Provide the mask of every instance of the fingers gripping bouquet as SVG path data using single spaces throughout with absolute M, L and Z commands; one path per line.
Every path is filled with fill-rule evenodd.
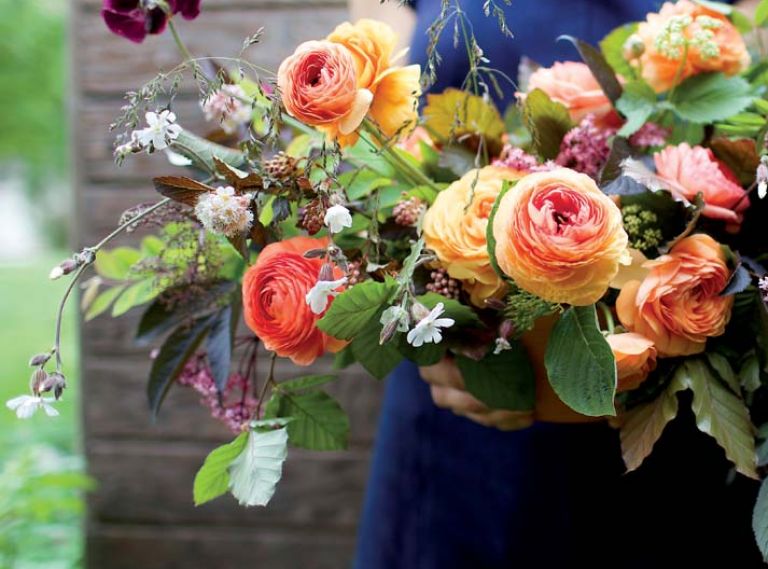
M 749 50 L 741 34 L 765 22 L 753 22 L 727 5 L 682 0 L 610 33 L 597 47 L 566 36 L 582 59 L 526 70 L 527 81 L 514 86 L 486 60 L 476 38 L 466 35 L 470 70 L 464 88 L 427 95 L 419 113 L 421 90 L 440 68 L 432 47 L 425 74 L 395 53 L 396 34 L 384 24 L 368 20 L 341 24 L 327 36 L 300 44 L 269 78 L 240 55 L 233 69 L 190 55 L 173 26 L 176 13 L 196 17 L 200 3 L 140 3 L 127 15 L 108 1 L 103 15 L 112 29 L 137 42 L 169 25 L 185 61 L 132 94 L 114 127 L 126 130 L 115 149 L 118 161 L 138 152 L 161 154 L 190 173 L 154 179 L 161 201 L 129 210 L 116 232 L 53 269 L 53 278 L 73 274 L 72 285 L 93 265 L 97 274 L 85 283 L 86 320 L 111 308 L 115 316 L 142 305 L 139 342 L 159 342 L 147 389 L 153 414 L 174 384 L 190 386 L 238 438 L 212 452 L 195 479 L 194 500 L 200 504 L 229 491 L 244 505 L 266 504 L 274 493 L 288 445 L 320 450 L 344 449 L 349 427 L 345 413 L 323 388 L 333 375 L 277 378 L 275 358 L 287 358 L 300 368 L 331 352 L 339 368 L 357 362 L 380 380 L 406 358 L 426 367 L 451 357 L 461 371 L 468 392 L 487 407 L 533 417 L 542 382 L 575 414 L 614 418 L 628 470 L 639 467 L 678 410 L 680 391 L 691 391 L 698 428 L 715 438 L 740 475 L 760 479 L 765 462 L 768 329 L 764 194 L 768 187 L 765 53 Z M 52 350 L 33 358 L 32 393 L 7 403 L 22 418 L 41 408 L 51 415 L 64 385 L 58 337 Z M 204 94 L 200 107 L 215 129 L 204 138 L 185 130 L 171 110 L 175 89 L 186 71 L 192 71 Z M 754 513 L 758 545 L 768 554 L 768 490 L 763 490 Z M 433 45 L 452 18 L 462 26 L 458 0 L 445 0 L 447 8 L 430 29 Z M 149 229 L 139 248 L 104 248 L 119 232 Z M 516 92 L 517 102 L 502 116 L 490 96 Z M 268 376 L 256 376 L 258 345 L 272 354 Z

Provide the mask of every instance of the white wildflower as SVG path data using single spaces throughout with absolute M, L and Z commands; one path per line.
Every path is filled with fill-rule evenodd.
M 326 212 L 324 218 L 324 222 L 331 233 L 338 233 L 346 227 L 352 227 L 352 218 L 348 209 L 342 205 L 332 205 Z
M 37 411 L 41 409 L 45 412 L 47 416 L 52 417 L 58 416 L 59 412 L 51 405 L 55 400 L 54 398 L 29 395 L 22 395 L 6 402 L 6 406 L 11 410 L 14 411 L 19 419 L 27 419 L 33 416 Z
M 175 124 L 176 116 L 172 111 L 164 110 L 159 113 L 147 112 L 145 116 L 148 127 L 134 132 L 131 139 L 135 136 L 135 140 L 139 142 L 143 148 L 150 148 L 150 144 L 154 150 L 160 150 L 164 149 L 174 140 L 178 137 L 183 129 L 177 124 Z
M 340 287 L 346 284 L 348 278 L 344 277 L 337 280 L 319 280 L 305 296 L 306 304 L 310 306 L 311 311 L 315 314 L 322 314 L 326 309 L 329 302 L 329 298 L 334 298 L 341 292 L 336 290 Z
M 757 189 L 758 197 L 761 199 L 765 198 L 768 191 L 768 166 L 765 159 L 761 159 L 761 161 L 757 168 L 756 173 Z
M 504 351 L 513 349 L 510 343 L 506 338 L 502 337 L 498 337 L 495 341 L 495 345 L 493 353 L 494 355 L 498 355 Z
M 455 322 L 452 318 L 439 318 L 445 310 L 443 303 L 438 303 L 431 311 L 428 315 L 418 322 L 414 328 L 407 334 L 407 342 L 415 347 L 419 347 L 426 343 L 437 343 L 441 342 L 442 338 L 441 328 L 447 328 L 453 326 Z
M 234 134 L 240 126 L 250 121 L 252 117 L 252 107 L 242 101 L 248 97 L 240 85 L 227 84 L 200 103 L 207 121 L 217 121 L 226 134 Z
M 253 221 L 253 213 L 250 208 L 251 195 L 236 195 L 234 188 L 230 186 L 216 188 L 215 192 L 204 193 L 199 199 L 195 207 L 195 214 L 207 231 L 231 237 L 241 235 L 249 230 Z

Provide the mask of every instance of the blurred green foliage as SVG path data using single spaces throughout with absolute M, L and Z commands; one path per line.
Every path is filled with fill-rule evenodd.
M 67 72 L 66 19 L 69 2 L 65 0 L 0 0 L 0 102 L 0 163 L 23 164 L 30 189 L 38 192 L 44 189 L 49 177 L 65 174 L 67 161 L 65 92 Z

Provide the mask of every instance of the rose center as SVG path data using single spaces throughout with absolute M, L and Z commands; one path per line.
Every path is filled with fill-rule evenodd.
M 549 219 L 545 224 L 552 229 L 556 234 L 560 234 L 565 231 L 567 227 L 579 224 L 583 204 L 577 194 L 564 188 L 556 187 L 538 194 L 533 201 L 535 207 L 544 214 L 545 219 Z

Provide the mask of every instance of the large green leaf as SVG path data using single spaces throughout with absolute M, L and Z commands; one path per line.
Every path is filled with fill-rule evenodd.
M 398 341 L 399 345 L 398 348 L 401 354 L 406 358 L 419 366 L 428 366 L 436 364 L 445 356 L 447 349 L 444 341 L 437 344 L 433 343 L 426 343 L 417 348 L 408 343 L 406 334 L 400 334 Z
M 433 135 L 442 140 L 457 139 L 464 134 L 477 134 L 492 140 L 500 139 L 504 132 L 505 127 L 503 119 L 494 105 L 485 98 L 454 88 L 448 88 L 443 93 L 427 95 L 427 104 L 423 112 L 426 127 Z
M 635 76 L 635 71 L 629 64 L 624 57 L 624 45 L 627 39 L 637 30 L 638 23 L 631 23 L 617 27 L 612 31 L 602 40 L 599 43 L 600 48 L 606 60 L 616 73 L 630 79 Z
M 183 325 L 178 328 L 167 338 L 153 362 L 150 373 L 147 391 L 150 407 L 153 416 L 155 418 L 168 391 L 182 370 L 185 364 L 194 353 L 209 330 L 212 321 L 210 316 L 196 320 L 189 326 Z
M 298 393 L 284 391 L 278 388 L 272 398 L 266 410 L 266 416 L 271 417 L 290 417 L 294 420 L 287 425 L 290 442 L 295 446 L 312 450 L 344 450 L 348 444 L 349 422 L 348 417 L 336 400 L 322 390 L 316 389 L 308 390 Z
M 392 184 L 392 180 L 388 177 L 384 177 L 371 169 L 363 168 L 340 174 L 339 179 L 340 185 L 345 188 L 346 193 L 349 200 L 354 201 L 366 198 L 374 191 L 378 189 Z
M 644 125 L 655 110 L 657 99 L 656 95 L 652 88 L 645 82 L 641 80 L 636 80 L 625 84 L 623 93 L 616 103 L 616 107 L 627 119 L 627 121 L 618 132 L 618 135 L 626 137 L 631 135 Z
M 278 385 L 280 390 L 286 392 L 296 392 L 323 385 L 335 380 L 337 376 L 331 375 L 308 375 L 282 382 Z
M 130 275 L 130 268 L 141 259 L 141 251 L 128 247 L 118 247 L 110 250 L 102 250 L 97 253 L 95 263 L 95 269 L 98 274 L 103 277 L 114 280 L 136 280 L 141 277 L 138 275 Z
M 403 360 L 403 356 L 398 349 L 396 340 L 380 345 L 380 338 L 382 327 L 380 320 L 383 310 L 380 310 L 377 314 L 355 337 L 350 346 L 354 357 L 367 371 L 377 379 L 383 379 Z
M 481 326 L 482 323 L 474 310 L 470 307 L 455 300 L 433 292 L 429 292 L 425 294 L 417 297 L 418 301 L 431 310 L 438 304 L 442 303 L 444 307 L 443 317 L 451 318 L 455 320 L 455 326 L 459 328 L 473 326 Z
M 245 447 L 248 437 L 248 433 L 241 433 L 236 439 L 215 449 L 207 456 L 203 465 L 195 477 L 193 491 L 195 505 L 199 506 L 220 496 L 227 492 L 230 483 L 229 468 L 232 463 L 241 453 Z
M 396 289 L 396 285 L 391 281 L 381 283 L 371 280 L 358 284 L 339 295 L 333 302 L 325 315 L 317 323 L 318 328 L 336 338 L 349 340 L 362 330 L 366 325 L 379 311 L 382 306 L 387 303 Z
M 599 329 L 595 306 L 572 307 L 567 310 L 556 324 L 550 337 L 545 356 L 545 363 L 550 383 L 561 400 L 574 410 L 585 415 L 594 416 L 615 415 L 614 398 L 617 384 L 616 363 L 612 350 Z
M 757 26 L 764 26 L 768 20 L 768 0 L 761 0 L 757 6 L 755 10 L 754 20 Z
M 563 137 L 573 125 L 566 107 L 559 103 L 552 101 L 546 93 L 539 89 L 535 89 L 526 95 L 524 106 L 524 115 L 525 121 L 531 133 L 535 150 L 545 159 L 553 159 L 558 155 Z
M 107 289 L 99 294 L 90 305 L 85 315 L 85 320 L 90 321 L 106 311 L 125 289 L 128 285 L 118 285 Z
M 752 520 L 752 525 L 756 541 L 765 561 L 768 562 L 768 478 L 762 482 L 754 508 Z M 768 4 L 768 2 L 763 2 L 763 4 Z M 768 12 L 768 7 L 765 11 Z
M 243 165 L 246 160 L 246 155 L 241 151 L 223 146 L 200 137 L 186 130 L 182 130 L 170 146 L 176 152 L 190 159 L 194 163 L 204 167 L 212 172 L 218 171 L 214 160 L 216 158 L 230 166 L 237 167 Z
M 720 73 L 709 73 L 696 75 L 687 79 L 676 88 L 669 99 L 675 113 L 682 118 L 693 123 L 705 124 L 726 119 L 746 109 L 751 103 L 753 98 L 749 83 L 741 77 L 736 76 L 728 77 Z
M 526 351 L 520 342 L 510 341 L 511 349 L 503 351 L 497 355 L 491 354 L 478 361 L 462 356 L 457 356 L 457 362 L 465 382 L 467 391 L 491 408 L 524 411 L 533 410 L 535 403 L 535 376 Z
M 495 200 L 488 219 L 486 230 L 487 248 L 489 260 L 497 275 L 505 280 L 509 278 L 500 268 L 496 255 L 496 246 L 497 242 L 493 231 L 495 218 L 500 204 L 506 193 L 513 187 L 514 183 L 505 181 L 499 194 Z
M 676 417 L 679 406 L 676 391 L 668 389 L 663 392 L 653 401 L 636 407 L 625 414 L 620 431 L 620 438 L 623 458 L 628 472 L 637 469 L 651 452 L 653 447 L 660 437 L 666 425 Z
M 230 489 L 233 495 L 242 506 L 265 506 L 273 496 L 277 485 L 282 475 L 282 468 L 287 455 L 288 434 L 285 427 L 268 431 L 249 431 L 246 444 L 239 456 L 232 462 L 229 473 L 230 477 Z
M 115 317 L 121 316 L 133 308 L 147 303 L 157 297 L 160 291 L 155 285 L 155 279 L 151 277 L 131 285 L 123 292 L 115 302 L 112 308 L 112 316 Z
M 713 375 L 704 361 L 699 359 L 689 359 L 682 364 L 675 373 L 671 387 L 676 391 L 687 389 L 693 390 L 693 409 L 699 430 L 712 436 L 725 451 L 726 457 L 734 463 L 737 471 L 751 478 L 757 478 L 754 429 L 749 416 L 749 412 L 743 400 L 728 389 Z

